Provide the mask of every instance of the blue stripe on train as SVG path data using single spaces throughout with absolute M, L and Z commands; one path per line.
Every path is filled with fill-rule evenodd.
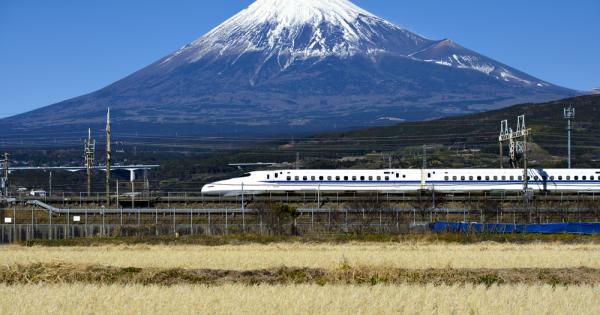
M 422 181 L 384 181 L 386 180 L 378 181 L 328 181 L 309 181 L 295 180 L 293 181 L 262 181 L 262 183 L 279 184 L 341 184 L 412 184 L 420 184 Z M 448 184 L 450 185 L 463 183 L 464 184 L 522 184 L 524 181 L 483 181 L 485 180 L 477 181 L 460 181 L 426 181 L 425 184 Z M 581 181 L 583 180 L 575 181 L 549 181 L 547 182 L 531 180 L 530 184 L 548 185 L 561 184 L 561 185 L 568 184 L 600 184 L 600 181 Z

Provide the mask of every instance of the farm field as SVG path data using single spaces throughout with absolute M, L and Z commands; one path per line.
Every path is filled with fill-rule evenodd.
M 20 285 L 12 286 L 0 285 L 0 296 L 4 296 L 0 304 L 0 312 L 7 314 L 27 313 L 34 314 L 44 310 L 50 314 L 144 314 L 197 313 L 220 314 L 431 314 L 578 314 L 592 314 L 600 312 L 600 288 L 583 286 L 564 287 L 513 285 L 487 287 L 482 285 L 476 286 L 456 286 L 410 285 L 390 286 L 386 285 L 368 286 L 338 285 L 329 286 L 309 285 L 263 285 L 259 286 L 225 285 L 216 287 L 188 285 L 166 287 L 162 286 L 80 285 Z
M 132 245 L 77 247 L 7 246 L 0 249 L 0 266 L 25 265 L 36 263 L 63 263 L 79 265 L 95 265 L 120 267 L 249 270 L 283 267 L 335 269 L 343 265 L 359 268 L 397 268 L 414 269 L 445 268 L 574 268 L 582 267 L 600 268 L 600 244 L 572 244 L 550 243 L 516 244 L 484 243 L 465 245 L 450 243 L 424 243 L 405 242 L 401 243 L 357 243 L 335 244 L 278 243 L 265 245 L 255 244 L 214 246 L 188 245 L 173 246 L 161 245 Z
M 571 244 L 554 242 L 520 244 L 486 242 L 471 244 L 419 241 L 394 242 L 305 243 L 289 242 L 265 244 L 249 243 L 234 245 L 113 245 L 48 247 L 11 245 L 0 248 L 0 310 L 3 314 L 26 313 L 156 313 L 327 314 L 354 313 L 358 314 L 425 313 L 446 314 L 469 313 L 477 314 L 512 313 L 518 314 L 543 313 L 596 313 L 600 311 L 600 244 L 592 243 Z

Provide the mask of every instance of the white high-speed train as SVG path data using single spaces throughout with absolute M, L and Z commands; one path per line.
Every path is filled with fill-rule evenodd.
M 460 192 L 507 191 L 522 191 L 524 187 L 524 175 L 522 169 L 389 169 L 385 170 L 279 170 L 250 172 L 241 177 L 216 182 L 205 185 L 202 189 L 202 194 L 231 196 L 246 194 L 261 194 L 273 192 L 382 192 L 392 193 L 413 192 L 421 190 L 433 190 L 447 193 Z M 600 169 L 528 169 L 528 188 L 536 191 L 563 192 L 585 192 L 600 191 Z

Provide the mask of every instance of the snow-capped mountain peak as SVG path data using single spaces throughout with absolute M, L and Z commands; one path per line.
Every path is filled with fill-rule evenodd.
M 226 21 L 195 41 L 185 46 L 160 62 L 161 67 L 173 68 L 199 62 L 210 62 L 218 60 L 223 67 L 239 64 L 241 60 L 253 60 L 253 72 L 247 81 L 254 85 L 264 69 L 274 63 L 279 70 L 286 70 L 297 61 L 315 60 L 319 61 L 329 57 L 344 59 L 356 56 L 362 56 L 375 62 L 379 56 L 388 55 L 470 71 L 476 71 L 498 80 L 533 87 L 545 87 L 549 84 L 459 45 L 448 39 L 439 41 L 427 39 L 389 22 L 355 5 L 348 0 L 257 0 L 248 7 Z
M 258 52 L 269 58 L 273 56 L 285 56 L 287 64 L 297 59 L 322 58 L 329 56 L 347 57 L 359 54 L 370 54 L 384 52 L 406 54 L 430 45 L 432 41 L 412 33 L 380 18 L 346 0 L 258 0 L 242 11 L 197 40 L 184 47 L 165 60 L 165 64 L 177 59 L 184 59 L 188 62 L 194 62 L 208 56 L 238 56 L 245 53 Z
M 62 130 L 69 132 L 95 122 L 102 123 L 103 117 L 96 108 L 109 103 L 127 130 L 159 134 L 190 133 L 195 135 L 248 137 L 259 136 L 283 136 L 370 126 L 390 122 L 417 120 L 471 113 L 523 102 L 537 102 L 572 96 L 575 92 L 545 82 L 448 40 L 437 41 L 424 38 L 375 16 L 346 0 L 259 0 L 205 35 L 168 56 L 96 92 L 75 98 L 5 121 L 3 127 L 13 133 L 39 128 L 39 132 Z
M 278 27 L 289 28 L 300 25 L 311 24 L 318 24 L 324 21 L 334 24 L 343 24 L 355 21 L 361 15 L 373 18 L 377 17 L 363 9 L 346 0 L 301 0 L 297 1 L 291 0 L 258 0 L 251 5 L 245 10 L 224 24 L 232 23 L 238 25 L 248 25 L 264 23 L 276 24 Z M 347 25 L 345 25 L 348 32 L 354 31 Z

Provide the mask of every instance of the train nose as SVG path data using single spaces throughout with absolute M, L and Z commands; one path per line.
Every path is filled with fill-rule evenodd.
M 213 183 L 214 184 L 208 184 L 203 186 L 201 190 L 201 193 L 205 195 L 218 195 L 219 193 L 217 186 Z

